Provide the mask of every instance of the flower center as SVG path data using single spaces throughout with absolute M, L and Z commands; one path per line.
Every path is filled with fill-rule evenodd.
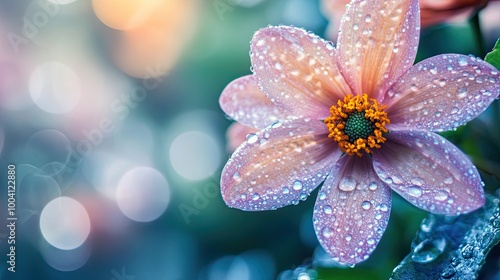
M 361 157 L 364 153 L 372 153 L 372 149 L 382 147 L 379 145 L 387 140 L 382 135 L 388 132 L 384 125 L 391 123 L 384 110 L 386 106 L 380 105 L 375 99 L 369 98 L 365 93 L 361 96 L 346 96 L 343 101 L 338 99 L 337 105 L 331 106 L 330 110 L 331 116 L 325 119 L 324 121 L 330 133 L 328 137 L 334 139 L 338 144 L 341 151 L 346 153 L 351 156 L 355 154 Z

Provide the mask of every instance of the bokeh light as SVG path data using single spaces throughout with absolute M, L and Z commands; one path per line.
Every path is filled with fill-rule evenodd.
M 48 243 L 57 248 L 64 250 L 70 250 L 79 247 L 87 238 L 91 229 L 90 219 L 85 208 L 76 200 L 72 198 L 63 196 L 55 199 L 48 203 L 44 208 L 40 216 L 40 229 L 43 236 L 47 241 Z
M 137 167 L 130 170 L 121 178 L 116 191 L 116 200 L 119 207 L 123 214 L 134 221 L 143 222 L 149 222 L 158 218 L 166 209 L 170 200 L 170 191 L 169 186 L 164 176 L 154 168 L 148 167 Z
M 20 206 L 24 209 L 32 210 L 40 213 L 45 206 L 51 201 L 61 196 L 61 191 L 59 185 L 54 178 L 40 174 L 28 174 L 23 177 L 19 182 L 19 187 L 18 187 L 20 199 Z
M 40 251 L 46 263 L 55 269 L 61 271 L 65 272 L 70 271 L 74 271 L 80 268 L 87 263 L 89 259 L 91 254 L 91 250 L 90 246 L 84 243 L 80 246 L 74 249 L 68 250 L 62 250 L 48 244 L 41 242 Z
M 33 72 L 30 78 L 29 84 L 30 92 L 33 102 L 41 109 L 47 112 L 55 114 L 62 114 L 70 112 L 77 104 L 80 99 L 81 91 L 81 84 L 80 79 L 76 73 L 68 66 L 62 63 L 53 61 L 39 65 Z
M 78 0 L 46 0 L 49 2 L 56 4 L 63 5 L 67 5 L 72 3 Z
M 59 163 L 66 164 L 69 158 L 71 147 L 71 143 L 65 134 L 58 130 L 52 129 L 46 129 L 35 132 L 29 139 L 23 151 L 22 160 L 29 160 L 31 164 L 33 164 L 40 168 L 50 163 L 58 162 Z
M 175 171 L 184 178 L 192 180 L 201 180 L 209 177 L 218 169 L 221 163 L 221 149 L 220 144 L 216 141 L 212 135 L 201 131 L 189 131 L 181 134 L 175 138 L 170 147 L 170 161 Z

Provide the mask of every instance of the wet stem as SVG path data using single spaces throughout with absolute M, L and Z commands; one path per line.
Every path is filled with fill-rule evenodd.
M 481 29 L 479 15 L 479 11 L 477 11 L 471 19 L 470 22 L 474 31 L 476 42 L 477 49 L 478 51 L 479 57 L 483 58 L 486 56 L 486 52 L 484 42 L 483 34 Z

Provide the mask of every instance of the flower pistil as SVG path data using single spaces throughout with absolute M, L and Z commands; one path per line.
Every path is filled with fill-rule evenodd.
M 364 153 L 372 153 L 372 149 L 381 147 L 380 143 L 384 143 L 387 139 L 382 135 L 388 131 L 385 125 L 391 123 L 384 110 L 387 106 L 379 104 L 374 98 L 368 98 L 367 93 L 361 96 L 353 96 L 349 95 L 344 97 L 344 100 L 338 100 L 337 105 L 330 106 L 330 117 L 326 118 L 324 121 L 330 133 L 327 136 L 337 142 L 341 151 L 346 153 L 351 156 L 355 154 L 361 157 Z

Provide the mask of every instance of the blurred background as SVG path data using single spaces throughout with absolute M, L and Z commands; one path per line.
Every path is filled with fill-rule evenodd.
M 298 205 L 268 212 L 244 212 L 226 207 L 220 196 L 219 183 L 221 170 L 231 153 L 225 135 L 230 122 L 219 108 L 218 97 L 225 86 L 234 79 L 250 73 L 249 43 L 254 32 L 264 26 L 283 24 L 301 27 L 335 41 L 335 25 L 340 17 L 331 1 L 289 0 L 20 0 L 0 1 L 0 180 L 5 186 L 8 164 L 16 165 L 16 273 L 7 272 L 7 203 L 6 186 L 0 193 L 0 279 L 238 279 L 354 279 L 358 278 L 387 279 L 393 269 L 409 252 L 412 239 L 426 214 L 396 196 L 388 229 L 373 255 L 354 269 L 343 267 L 333 262 L 319 246 L 311 222 L 315 194 Z M 441 9 L 456 11 L 424 27 L 417 60 L 441 53 L 473 54 L 483 58 L 500 36 L 500 1 L 475 3 L 459 8 L 427 6 L 437 19 Z M 497 101 L 480 118 L 456 131 L 444 134 L 472 157 L 487 184 L 487 191 L 493 193 L 500 173 L 498 137 L 491 133 L 500 127 L 500 109 Z M 450 5 L 455 1 L 442 0 Z

